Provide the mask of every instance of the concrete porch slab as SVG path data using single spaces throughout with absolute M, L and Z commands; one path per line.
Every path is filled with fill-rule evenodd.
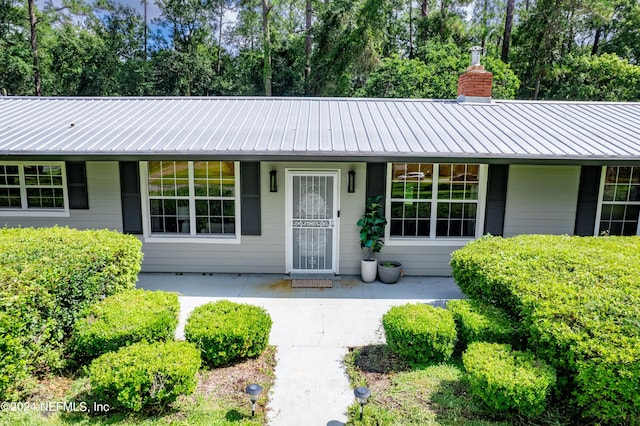
M 181 274 L 141 273 L 137 287 L 153 290 L 175 291 L 180 294 L 181 309 L 177 337 L 184 338 L 184 325 L 189 314 L 196 306 L 216 300 L 225 299 L 264 307 L 272 317 L 273 325 L 269 343 L 278 346 L 276 376 L 268 408 L 268 420 L 270 425 L 340 425 L 346 422 L 346 409 L 355 400 L 342 364 L 342 359 L 349 347 L 384 343 L 384 334 L 381 327 L 381 317 L 391 306 L 418 302 L 444 306 L 445 300 L 463 298 L 463 294 L 450 277 L 404 277 L 396 284 L 390 285 L 379 282 L 364 284 L 356 276 L 344 276 L 330 288 L 291 288 L 290 282 L 279 275 L 197 274 Z

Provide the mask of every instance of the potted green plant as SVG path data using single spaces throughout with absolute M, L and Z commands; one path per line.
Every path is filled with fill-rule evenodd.
M 362 249 L 366 249 L 366 257 L 361 260 L 361 277 L 364 282 L 372 282 L 376 279 L 377 273 L 377 262 L 373 255 L 381 250 L 384 244 L 384 231 L 387 221 L 383 213 L 382 196 L 368 198 L 364 214 L 357 223 L 360 228 L 360 245 Z

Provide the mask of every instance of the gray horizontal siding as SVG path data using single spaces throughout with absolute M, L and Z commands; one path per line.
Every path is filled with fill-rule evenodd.
M 122 221 L 121 216 L 118 167 L 118 162 L 86 162 L 87 176 L 87 182 L 89 201 L 89 210 L 70 210 L 70 217 L 0 217 L 0 221 L 4 226 L 15 227 L 19 226 L 26 227 L 37 227 L 66 226 L 78 229 L 109 229 L 122 231 Z
M 534 166 L 512 165 L 509 170 L 509 175 L 505 213 L 504 235 L 507 237 L 522 234 L 573 234 L 575 223 L 577 201 L 580 176 L 580 166 Z

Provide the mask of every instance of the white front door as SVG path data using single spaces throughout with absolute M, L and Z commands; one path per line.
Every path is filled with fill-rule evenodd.
M 338 172 L 314 171 L 288 171 L 287 176 L 287 271 L 294 273 L 337 273 L 336 263 L 338 202 L 337 186 Z

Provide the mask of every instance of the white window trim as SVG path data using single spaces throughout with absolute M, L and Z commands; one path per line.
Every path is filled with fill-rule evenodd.
M 15 165 L 19 166 L 20 182 L 20 191 L 23 207 L 19 208 L 0 208 L 0 217 L 70 217 L 66 171 L 66 166 L 64 161 L 1 161 L 1 165 Z M 27 208 L 26 191 L 27 187 L 24 180 L 24 165 L 43 166 L 61 166 L 62 186 L 64 201 L 64 209 L 31 208 Z
M 217 234 L 202 234 L 185 236 L 184 234 L 169 235 L 151 234 L 150 211 L 150 206 L 148 190 L 148 161 L 142 161 L 139 163 L 140 175 L 140 184 L 142 196 L 141 205 L 143 212 L 143 242 L 148 243 L 180 243 L 221 244 L 241 244 L 241 221 L 240 214 L 241 210 L 240 205 L 241 200 L 240 187 L 240 161 L 234 161 L 234 170 L 235 184 L 234 188 L 235 214 L 236 219 L 234 236 L 228 236 Z M 190 219 L 191 223 L 195 223 L 195 209 L 191 205 L 190 212 Z M 189 179 L 190 192 L 193 194 L 193 179 Z M 188 161 L 192 164 L 194 160 L 174 160 L 168 159 L 165 161 Z M 195 196 L 189 195 L 190 205 L 194 202 Z
M 431 231 L 429 237 L 399 237 L 390 235 L 391 190 L 392 170 L 392 162 L 386 164 L 387 165 L 385 212 L 388 224 L 385 228 L 385 245 L 390 246 L 441 246 L 462 247 L 467 243 L 476 239 L 483 235 L 484 227 L 488 168 L 487 164 L 460 162 L 451 161 L 446 162 L 420 163 L 423 164 L 476 164 L 479 166 L 479 175 L 476 226 L 475 237 L 436 237 L 434 230 L 435 223 L 432 216 L 438 211 L 432 207 Z M 432 203 L 437 202 L 437 199 L 432 199 Z M 435 188 L 433 194 L 437 194 Z
M 599 192 L 598 202 L 596 212 L 596 218 L 594 228 L 594 236 L 599 236 L 600 224 L 602 217 L 601 218 L 602 211 L 602 207 L 605 203 L 603 199 L 604 197 L 604 190 L 606 182 L 606 171 L 608 166 L 602 166 L 601 177 Z M 613 202 L 607 201 L 606 204 L 620 204 L 624 205 L 635 204 L 640 204 L 640 203 L 636 202 Z M 638 226 L 636 232 L 636 236 L 640 236 L 640 217 L 638 221 Z M 636 165 L 631 167 L 637 167 Z M 617 166 L 611 166 L 614 167 L 619 167 Z

